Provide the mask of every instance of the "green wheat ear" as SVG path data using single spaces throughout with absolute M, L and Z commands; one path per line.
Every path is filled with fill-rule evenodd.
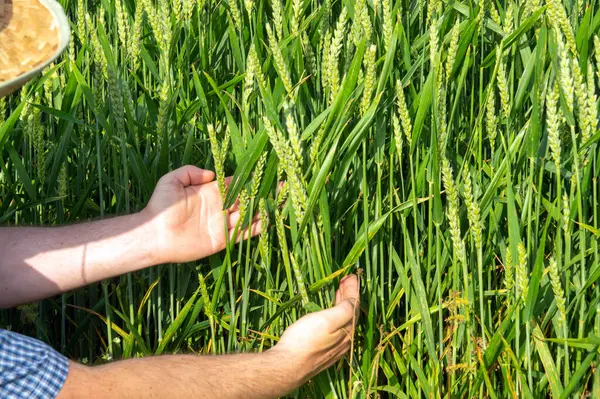
M 447 82 L 450 78 L 455 64 L 456 55 L 458 48 L 459 41 L 460 35 L 460 24 L 458 20 L 457 20 L 454 25 L 451 32 L 451 38 L 447 53 L 446 64 L 446 68 L 445 70 L 446 74 L 446 78 Z
M 518 296 L 522 303 L 524 304 L 526 300 L 529 287 L 528 283 L 529 279 L 529 272 L 527 254 L 524 244 L 521 241 L 517 246 L 519 258 L 516 264 L 516 285 L 518 293 Z
M 491 150 L 491 153 L 494 153 L 496 137 L 497 137 L 497 121 L 495 99 L 495 90 L 489 90 L 486 106 L 486 117 L 485 126 L 488 139 Z
M 129 24 L 129 20 L 124 11 L 122 1 L 120 0 L 115 0 L 116 15 L 119 40 L 122 46 L 125 46 L 128 42 L 128 34 L 130 29 Z
M 503 56 L 499 56 L 499 64 L 497 76 L 497 83 L 500 99 L 501 106 L 503 113 L 504 118 L 508 119 L 510 115 L 510 97 L 508 89 L 508 82 L 506 76 L 506 68 Z M 498 47 L 497 49 L 497 54 L 502 54 Z
M 402 129 L 408 143 L 412 142 L 412 123 L 410 115 L 408 109 L 404 93 L 404 89 L 400 80 L 397 80 L 396 83 L 397 103 L 398 107 L 398 116 L 401 122 Z
M 553 292 L 556 300 L 557 308 L 559 312 L 559 316 L 562 323 L 564 323 L 566 319 L 566 301 L 564 296 L 564 292 L 562 286 L 561 279 L 556 261 L 553 257 L 550 259 L 549 268 L 548 268 Z
M 275 67 L 279 75 L 288 94 L 291 94 L 293 89 L 293 85 L 290 77 L 288 68 L 285 60 L 284 60 L 280 46 L 273 30 L 268 22 L 267 22 L 266 26 L 269 43 L 269 47 L 275 62 Z
M 340 87 L 339 64 L 339 59 L 344 42 L 344 35 L 346 34 L 347 12 L 345 6 L 340 13 L 328 48 L 330 53 L 327 59 L 329 62 L 324 67 L 326 71 L 325 73 L 328 78 L 328 84 L 330 92 L 330 97 L 329 102 L 332 103 L 336 96 Z
M 364 62 L 364 86 L 362 98 L 360 108 L 361 114 L 364 114 L 371 105 L 372 97 L 375 87 L 376 71 L 375 60 L 377 48 L 376 45 L 371 45 L 368 50 L 365 57 Z
M 459 219 L 459 210 L 458 193 L 453 175 L 453 171 L 448 160 L 444 157 L 442 160 L 442 172 L 444 187 L 447 193 L 448 200 L 447 211 L 447 216 L 452 238 L 454 253 L 458 260 L 464 264 L 466 264 L 466 254 L 465 245 L 462 236 Z
M 136 7 L 135 11 L 133 28 L 131 35 L 132 40 L 130 46 L 127 47 L 129 51 L 129 56 L 131 60 L 132 67 L 134 71 L 138 70 L 140 66 L 141 56 L 141 43 L 143 34 L 144 10 L 144 6 L 142 1 L 136 3 Z
M 224 164 L 229 145 L 229 135 L 226 133 L 222 143 L 219 143 L 215 128 L 212 124 L 208 124 L 207 130 L 211 147 L 211 150 L 215 164 L 215 171 L 217 178 L 218 185 L 222 200 L 226 199 L 225 173 Z

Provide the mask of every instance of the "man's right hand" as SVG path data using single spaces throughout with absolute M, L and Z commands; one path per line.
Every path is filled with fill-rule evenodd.
M 187 165 L 165 175 L 159 181 L 147 206 L 140 214 L 150 222 L 155 240 L 154 251 L 154 263 L 182 263 L 204 258 L 224 249 L 226 244 L 226 232 L 231 240 L 240 216 L 237 204 L 225 211 L 226 220 L 224 224 L 223 203 L 214 172 Z M 237 239 L 243 234 L 255 236 L 261 232 L 261 222 L 256 219 L 246 232 L 240 232 Z
M 193 397 L 235 399 L 239 398 L 260 399 L 281 397 L 296 389 L 310 378 L 334 364 L 350 349 L 359 305 L 359 285 L 357 276 L 351 275 L 343 278 L 336 294 L 336 305 L 332 308 L 303 317 L 287 329 L 276 346 L 268 351 L 259 353 L 245 353 L 221 356 L 167 355 L 113 362 L 102 366 L 86 367 L 72 362 L 66 382 L 59 395 L 59 399 L 87 397 L 91 393 L 98 399 L 119 397 L 136 398 L 186 398 Z
M 270 352 L 282 355 L 294 370 L 302 379 L 301 383 L 336 363 L 350 349 L 355 326 L 358 315 L 360 299 L 358 279 L 356 275 L 350 275 L 343 278 L 336 293 L 335 306 L 329 309 L 307 315 L 303 317 L 287 329 L 276 346 Z

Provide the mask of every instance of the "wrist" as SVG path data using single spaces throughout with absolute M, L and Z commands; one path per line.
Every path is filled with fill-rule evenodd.
M 284 370 L 289 377 L 290 384 L 292 384 L 294 389 L 307 381 L 312 373 L 313 369 L 310 364 L 310 357 L 298 353 L 279 344 L 278 344 L 263 354 L 269 357 L 269 362 L 277 366 L 279 370 Z
M 165 256 L 164 245 L 164 238 L 160 227 L 156 217 L 152 217 L 146 209 L 132 215 L 135 219 L 135 222 L 140 231 L 140 237 L 146 262 L 147 267 L 165 263 L 169 263 Z

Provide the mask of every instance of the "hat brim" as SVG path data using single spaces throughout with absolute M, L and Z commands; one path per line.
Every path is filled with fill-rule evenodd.
M 41 63 L 34 68 L 12 79 L 0 83 L 0 97 L 7 96 L 22 86 L 38 74 L 53 61 L 65 50 L 69 43 L 71 33 L 69 23 L 63 9 L 57 1 L 53 0 L 38 0 L 42 5 L 48 9 L 56 21 L 59 32 L 59 44 L 55 53 L 42 63 Z

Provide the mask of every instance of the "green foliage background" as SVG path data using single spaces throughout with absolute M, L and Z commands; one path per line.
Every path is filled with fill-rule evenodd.
M 73 41 L 64 56 L 40 78 L 0 103 L 0 221 L 5 224 L 63 224 L 142 210 L 160 176 L 186 163 L 235 175 L 228 199 L 245 192 L 250 211 L 264 198 L 271 224 L 262 238 L 233 245 L 224 252 L 193 264 L 160 266 L 17 309 L 0 311 L 0 326 L 39 337 L 72 358 L 91 363 L 161 353 L 215 353 L 268 350 L 288 325 L 305 313 L 330 305 L 339 276 L 361 269 L 361 314 L 352 355 L 293 393 L 297 397 L 541 397 L 600 396 L 600 377 L 597 372 L 600 320 L 600 278 L 597 101 L 600 14 L 594 1 L 394 1 L 210 1 L 62 0 L 72 23 Z M 276 180 L 289 182 L 277 199 Z M 226 149 L 212 152 L 208 125 L 214 126 L 213 147 Z M 264 160 L 262 180 L 255 177 Z

